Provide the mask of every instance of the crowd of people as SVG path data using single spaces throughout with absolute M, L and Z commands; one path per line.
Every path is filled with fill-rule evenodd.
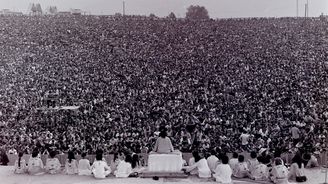
M 327 34 L 328 21 L 312 18 L 264 18 L 213 20 L 201 21 L 141 18 L 117 18 L 102 16 L 85 16 L 67 17 L 45 16 L 1 16 L 0 23 L 0 144 L 3 153 L 14 154 L 20 151 L 31 154 L 36 148 L 43 154 L 48 154 L 53 150 L 63 153 L 69 152 L 94 154 L 99 147 L 106 153 L 115 153 L 127 150 L 137 153 L 151 153 L 160 131 L 161 126 L 165 125 L 173 146 L 183 152 L 195 150 L 202 152 L 215 149 L 225 152 L 258 150 L 265 148 L 287 152 L 295 149 L 313 153 L 325 151 L 328 115 Z M 77 109 L 55 108 L 74 105 Z

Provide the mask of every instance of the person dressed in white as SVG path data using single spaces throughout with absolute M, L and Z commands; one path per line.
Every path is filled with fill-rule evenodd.
M 38 157 L 38 151 L 33 151 L 32 156 L 29 160 L 28 163 L 28 172 L 29 174 L 38 175 L 43 174 L 44 165 L 41 159 L 41 158 Z
M 249 172 L 247 165 L 246 161 L 245 163 L 244 161 L 244 157 L 243 155 L 239 155 L 238 158 L 238 162 L 233 169 L 233 176 L 237 178 L 244 178 L 248 176 L 248 170 Z
M 89 160 L 84 157 L 86 157 L 86 153 L 82 153 L 81 155 L 82 159 L 79 160 L 78 167 L 78 175 L 91 175 L 91 169 L 90 162 Z
M 207 160 L 208 165 L 212 173 L 214 173 L 214 172 L 216 168 L 219 163 L 219 159 L 215 156 L 216 154 L 215 150 L 213 150 L 215 149 L 211 150 L 211 156 L 208 157 Z
M 114 171 L 114 175 L 117 177 L 125 178 L 129 176 L 132 172 L 132 159 L 131 155 L 126 155 L 125 160 L 120 161 L 120 162 L 117 167 L 117 169 L 118 170 Z
M 238 153 L 234 152 L 231 159 L 229 160 L 229 164 L 232 170 L 233 169 L 236 167 L 234 166 L 238 164 Z
M 220 164 L 216 167 L 215 172 L 213 175 L 214 179 L 215 177 L 216 182 L 224 184 L 232 184 L 232 180 L 231 178 L 232 174 L 232 170 L 229 164 L 229 160 L 228 156 L 224 155 L 221 159 L 222 159 L 222 164 Z
M 259 161 L 257 159 L 257 153 L 254 151 L 252 151 L 250 155 L 250 156 L 252 158 L 248 159 L 247 164 L 250 174 L 254 169 L 256 165 L 257 166 L 259 163 Z
M 46 164 L 45 169 L 47 173 L 54 174 L 59 173 L 61 168 L 61 165 L 58 159 L 59 158 L 55 158 L 56 154 L 56 152 L 55 151 L 51 151 L 49 156 L 51 157 L 46 160 Z
M 15 166 L 14 173 L 17 174 L 22 174 L 27 172 L 26 162 L 23 158 L 22 160 L 23 153 L 21 151 L 18 155 L 19 159 L 18 157 L 18 160 L 15 161 Z
M 96 156 L 96 160 L 91 167 L 91 170 L 95 178 L 102 179 L 109 175 L 111 173 L 111 169 L 107 164 L 104 160 L 103 162 L 103 158 L 101 153 L 98 153 Z
M 154 148 L 154 152 L 162 154 L 163 153 L 172 153 L 174 151 L 173 146 L 171 141 L 167 136 L 167 134 L 165 130 L 162 130 L 159 135 L 159 136 L 156 141 Z
M 256 180 L 264 181 L 268 180 L 269 176 L 269 170 L 267 166 L 268 165 L 263 164 L 263 159 L 262 157 L 258 157 L 259 164 L 254 167 L 252 171 L 250 171 L 249 178 Z
M 77 174 L 78 172 L 78 168 L 77 161 L 76 161 L 74 153 L 71 151 L 69 151 L 68 154 L 68 159 L 66 160 L 65 167 L 65 174 L 74 175 L 72 174 Z
M 272 181 L 276 184 L 288 184 L 288 171 L 287 167 L 283 165 L 283 163 L 282 159 L 278 158 L 276 158 L 275 161 L 275 163 L 272 169 L 271 174 L 271 178 L 270 176 L 271 181 Z
M 302 159 L 300 155 L 298 154 L 297 154 L 293 157 L 292 162 L 292 164 L 291 164 L 288 178 L 295 181 L 299 182 L 303 182 L 307 181 L 307 177 L 305 175 L 304 168 L 304 164 Z
M 190 172 L 196 169 L 197 169 L 198 176 L 201 178 L 210 178 L 211 176 L 211 171 L 209 167 L 205 158 L 203 158 L 199 155 L 197 151 L 192 152 L 195 162 L 194 164 L 186 167 L 186 172 Z

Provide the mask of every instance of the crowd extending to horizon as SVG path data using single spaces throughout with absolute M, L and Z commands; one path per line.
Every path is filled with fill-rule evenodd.
M 183 152 L 199 151 L 204 154 L 214 149 L 224 153 L 260 150 L 264 147 L 272 152 L 298 152 L 316 154 L 324 152 L 326 148 L 328 113 L 327 31 L 328 21 L 317 18 L 262 18 L 215 20 L 199 21 L 143 18 L 117 18 L 101 16 L 59 17 L 49 16 L 1 16 L 0 22 L 0 145 L 2 154 L 12 154 L 18 152 L 31 153 L 36 149 L 44 155 L 56 149 L 60 154 L 72 151 L 76 154 L 93 154 L 100 148 L 107 154 L 129 151 L 136 153 L 150 153 L 159 134 L 161 126 L 165 125 L 173 146 Z M 79 106 L 77 110 L 56 110 L 55 106 Z

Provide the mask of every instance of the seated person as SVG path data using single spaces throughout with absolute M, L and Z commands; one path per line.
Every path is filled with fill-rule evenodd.
M 55 158 L 56 154 L 56 152 L 55 151 L 51 151 L 49 156 L 51 157 L 46 160 L 46 164 L 45 169 L 47 173 L 54 174 L 59 173 L 61 168 L 61 165 L 58 159 L 59 158 Z
M 303 182 L 307 181 L 307 177 L 305 176 L 304 167 L 303 161 L 300 155 L 298 154 L 297 154 L 293 157 L 292 162 L 292 164 L 291 164 L 288 178 L 295 181 L 299 182 Z
M 234 169 L 236 164 L 238 163 L 238 153 L 234 152 L 231 159 L 229 160 L 229 164 L 232 170 L 233 169 Z
M 81 155 L 82 159 L 79 160 L 78 167 L 78 175 L 91 175 L 91 169 L 90 162 L 89 160 L 84 157 L 86 157 L 86 153 L 82 153 Z
M 239 155 L 238 158 L 238 162 L 233 169 L 233 176 L 237 178 L 244 178 L 248 176 L 248 170 L 249 172 L 247 165 L 246 161 L 245 163 L 244 161 L 244 157 L 243 155 Z
M 286 166 L 284 165 L 283 164 L 283 160 L 280 158 L 276 158 L 274 162 L 274 165 L 271 172 L 271 178 L 270 176 L 271 181 L 272 181 L 276 184 L 288 184 L 288 170 Z
M 216 156 L 216 152 L 213 148 L 211 151 L 211 154 L 207 159 L 208 164 L 210 169 L 211 169 L 212 173 L 214 173 L 214 171 L 216 168 L 219 162 L 219 160 Z
M 250 153 L 250 157 L 252 158 L 248 159 L 247 164 L 248 168 L 250 173 L 254 170 L 255 166 L 259 164 L 259 162 L 257 158 L 257 153 L 253 151 Z
M 41 158 L 38 157 L 39 152 L 36 150 L 35 149 L 32 153 L 32 155 L 28 162 L 28 172 L 29 174 L 38 175 L 45 173 L 43 172 L 44 166 L 42 161 Z
M 210 178 L 211 176 L 211 171 L 205 158 L 202 158 L 197 151 L 192 152 L 195 162 L 194 164 L 186 167 L 186 172 L 190 172 L 196 169 L 197 171 L 198 176 L 201 178 Z
M 232 178 L 231 180 L 232 170 L 229 164 L 228 165 L 229 160 L 228 156 L 225 155 L 221 157 L 222 159 L 222 164 L 219 164 L 216 168 L 214 172 L 213 176 L 217 182 L 225 184 L 232 184 Z
M 74 152 L 70 151 L 68 153 L 68 157 L 65 164 L 65 174 L 67 174 L 71 175 L 76 174 L 78 173 L 78 169 L 77 162 L 75 158 Z
M 15 166 L 14 173 L 17 174 L 22 174 L 27 172 L 26 162 L 23 158 L 22 160 L 23 152 L 19 152 L 18 156 L 18 160 L 15 161 L 15 165 L 14 168 Z
M 308 168 L 319 167 L 318 160 L 313 154 L 306 153 L 308 154 L 304 154 L 304 160 L 305 160 L 307 161 L 306 166 Z
M 103 159 L 102 153 L 97 153 L 96 158 L 96 160 L 91 167 L 91 170 L 95 178 L 97 178 L 101 179 L 106 177 L 111 173 L 111 169 Z
M 254 167 L 252 171 L 250 171 L 249 178 L 256 180 L 260 180 L 263 181 L 268 180 L 269 176 L 269 171 L 267 165 L 264 164 L 263 161 L 262 157 L 258 157 L 259 164 Z
M 174 151 L 172 143 L 170 139 L 170 138 L 167 137 L 167 134 L 165 130 L 162 130 L 159 135 L 159 136 L 156 141 L 155 146 L 153 151 L 157 153 L 161 153 L 159 154 L 165 153 L 163 154 L 168 153 L 172 153 Z
M 124 178 L 129 176 L 132 172 L 132 159 L 131 154 L 130 156 L 129 154 L 125 156 L 125 160 L 120 161 L 120 162 L 117 167 L 117 169 L 118 170 L 114 171 L 114 175 L 117 177 L 122 177 Z

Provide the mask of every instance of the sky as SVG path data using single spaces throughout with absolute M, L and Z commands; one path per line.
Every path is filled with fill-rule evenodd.
M 161 17 L 166 16 L 171 12 L 175 13 L 177 17 L 184 17 L 187 7 L 191 5 L 198 5 L 205 6 L 208 11 L 211 18 L 225 18 L 248 17 L 285 17 L 296 16 L 297 8 L 296 4 L 297 0 L 124 0 L 126 7 L 126 14 L 131 14 L 148 15 L 151 13 Z M 0 9 L 10 9 L 16 11 L 20 11 L 26 14 L 31 3 L 40 3 L 44 11 L 49 5 L 56 6 L 59 11 L 67 11 L 72 8 L 81 9 L 89 13 L 99 15 L 104 14 L 111 15 L 118 12 L 122 13 L 122 8 L 123 0 L 0 0 Z M 321 13 L 328 14 L 328 0 L 309 0 L 309 16 L 319 16 Z M 299 0 L 299 16 L 304 16 L 305 9 L 304 6 L 307 0 Z

